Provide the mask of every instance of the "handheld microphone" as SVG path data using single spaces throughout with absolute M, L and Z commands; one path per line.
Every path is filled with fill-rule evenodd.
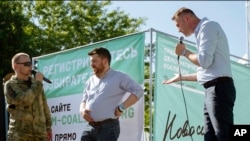
M 43 80 L 48 83 L 52 83 L 48 78 L 44 77 L 43 76 Z M 31 73 L 35 76 L 36 73 L 38 73 L 34 70 L 33 69 Z
M 180 40 L 179 43 L 182 44 L 183 44 L 184 37 L 182 36 L 178 39 Z M 179 61 L 179 56 L 180 58 L 179 54 L 177 58 Z

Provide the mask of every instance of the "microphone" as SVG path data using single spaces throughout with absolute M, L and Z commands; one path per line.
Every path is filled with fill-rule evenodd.
M 183 44 L 184 37 L 182 35 L 179 39 L 179 43 L 182 44 Z M 180 56 L 178 55 L 177 59 L 179 60 Z
M 178 39 L 180 40 L 180 44 L 183 44 L 184 37 L 182 36 Z
M 48 78 L 44 77 L 43 76 L 43 80 L 48 83 L 52 83 Z M 36 73 L 38 73 L 34 70 L 33 69 L 31 73 L 35 76 Z

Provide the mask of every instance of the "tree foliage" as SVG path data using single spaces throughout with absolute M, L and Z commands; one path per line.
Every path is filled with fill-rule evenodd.
M 0 72 L 2 79 L 7 73 L 12 72 L 10 60 L 12 56 L 18 52 L 25 52 L 31 55 L 31 57 L 38 56 L 63 50 L 85 45 L 91 43 L 136 32 L 140 30 L 140 25 L 144 24 L 146 18 L 130 18 L 128 14 L 118 9 L 108 11 L 107 7 L 112 3 L 109 1 L 92 1 L 87 0 L 83 1 L 2 1 L 0 7 L 0 14 L 1 18 L 0 25 L 0 37 L 1 55 L 0 53 L 1 64 L 5 66 Z
M 123 11 L 117 9 L 110 11 L 106 8 L 112 3 L 109 1 L 92 1 L 87 0 L 83 1 L 0 1 L 0 45 L 1 49 L 0 58 L 0 64 L 5 67 L 0 68 L 0 75 L 2 79 L 7 74 L 13 71 L 11 67 L 11 59 L 13 55 L 19 52 L 26 52 L 32 57 L 43 55 L 76 47 L 85 45 L 91 43 L 100 41 L 115 37 L 129 34 L 140 31 L 140 25 L 145 23 L 146 18 L 132 18 Z M 145 120 L 145 130 L 149 132 L 149 108 L 151 103 L 149 99 L 149 83 L 145 83 Z M 147 57 L 145 65 L 145 79 L 149 79 L 149 66 L 148 57 Z M 148 56 L 148 50 L 146 46 L 146 56 Z
M 155 44 L 153 43 L 151 47 L 150 44 L 145 45 L 145 56 L 144 61 L 145 61 L 144 77 L 145 81 L 144 86 L 145 89 L 144 90 L 145 95 L 144 96 L 144 131 L 149 132 L 150 132 L 150 128 L 152 128 L 150 122 L 150 115 L 152 120 L 153 118 L 153 110 L 151 110 L 155 108 L 153 107 L 154 95 L 154 81 L 155 75 L 154 71 L 155 55 Z M 152 86 L 151 89 L 153 90 L 150 90 L 150 85 Z M 152 74 L 151 79 L 150 76 L 151 72 Z M 151 69 L 152 71 L 152 72 L 150 71 Z M 150 96 L 151 94 L 151 98 Z
M 1 19 L 0 24 L 0 45 L 1 49 L 0 58 L 0 63 L 2 66 L 0 71 L 1 79 L 5 75 L 10 72 L 12 72 L 11 65 L 11 57 L 17 52 L 21 52 L 25 51 L 30 54 L 35 54 L 33 50 L 32 49 L 34 44 L 32 41 L 34 36 L 30 33 L 26 32 L 29 31 L 31 27 L 32 29 L 34 26 L 25 15 L 21 14 L 23 10 L 22 3 L 18 1 L 19 2 L 1 2 L 0 7 L 0 15 Z

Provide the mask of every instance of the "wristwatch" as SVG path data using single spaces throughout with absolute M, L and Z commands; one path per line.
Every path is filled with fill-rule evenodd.
M 118 107 L 118 109 L 120 112 L 124 112 L 126 109 L 124 105 L 122 104 L 121 103 Z

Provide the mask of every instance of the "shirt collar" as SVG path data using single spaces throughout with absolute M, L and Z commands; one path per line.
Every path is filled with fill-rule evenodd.
M 105 74 L 105 76 L 109 74 L 113 71 L 110 67 L 109 69 Z
M 195 37 L 197 37 L 199 31 L 201 26 L 204 21 L 208 20 L 209 19 L 205 17 L 201 19 L 199 23 L 196 27 L 194 33 L 195 31 Z
M 99 79 L 103 79 L 107 76 L 111 74 L 113 71 L 110 67 L 109 70 L 106 71 L 103 77 L 100 78 L 95 75 L 94 76 Z

